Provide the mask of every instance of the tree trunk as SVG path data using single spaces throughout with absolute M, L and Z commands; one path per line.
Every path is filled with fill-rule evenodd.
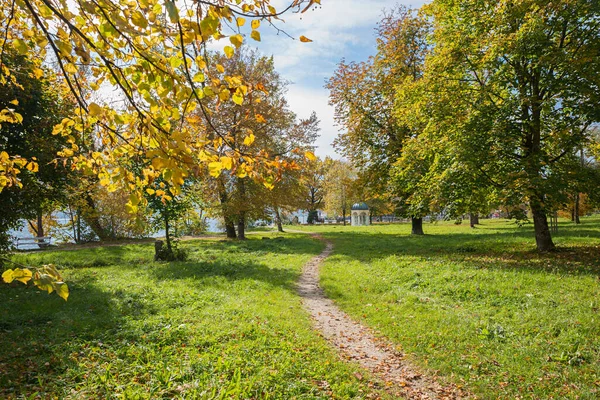
M 76 243 L 81 243 L 81 213 L 78 207 L 77 212 L 77 226 Z
M 469 216 L 470 220 L 470 224 L 471 228 L 474 228 L 475 225 L 479 225 L 479 217 L 478 213 L 470 213 Z
M 241 211 L 239 216 L 238 223 L 237 239 L 240 240 L 246 240 L 245 231 L 245 212 Z
M 170 226 L 169 221 L 167 216 L 165 215 L 164 219 L 165 225 L 165 236 L 167 248 L 170 254 L 171 253 L 172 253 L 171 241 L 170 236 Z
M 278 232 L 284 232 L 282 225 L 282 222 L 280 212 L 278 207 L 274 207 L 275 215 L 275 221 L 277 225 Z
M 342 210 L 343 221 L 343 225 L 346 226 L 346 221 L 345 217 L 346 213 L 346 209 L 344 207 Z
M 411 217 L 412 229 L 411 234 L 414 235 L 424 235 L 423 226 L 423 221 L 422 217 L 419 218 Z
M 531 210 L 533 215 L 536 243 L 538 251 L 542 252 L 546 252 L 554 250 L 555 246 L 552 240 L 551 235 L 548 224 L 546 212 L 541 205 L 541 203 L 536 201 L 531 201 Z
M 97 214 L 94 201 L 92 197 L 88 195 L 85 199 L 88 208 L 87 212 L 83 213 L 83 219 L 98 237 L 102 241 L 106 241 L 111 239 L 110 235 L 104 227 L 103 227 Z
M 573 220 L 576 224 L 580 224 L 581 223 L 580 218 L 580 195 L 578 191 L 575 196 L 575 200 L 573 212 Z
M 44 237 L 45 235 L 43 224 L 43 215 L 41 211 L 39 211 L 37 212 L 36 235 L 38 237 Z
M 237 237 L 235 228 L 235 224 L 233 218 L 229 215 L 229 211 L 227 208 L 228 197 L 227 192 L 224 185 L 219 178 L 219 197 L 220 203 L 225 225 L 226 235 L 227 239 L 236 239 Z
M 235 239 L 237 238 L 235 226 L 234 222 L 232 221 L 228 218 L 226 218 L 225 221 L 226 237 L 230 239 Z

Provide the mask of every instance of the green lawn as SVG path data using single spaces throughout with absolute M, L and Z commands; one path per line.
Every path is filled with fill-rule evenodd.
M 367 386 L 367 380 L 358 381 L 357 367 L 343 362 L 311 328 L 311 323 L 294 289 L 303 264 L 322 250 L 322 244 L 304 235 L 295 234 L 280 240 L 262 240 L 257 236 L 246 242 L 193 241 L 182 244 L 191 252 L 189 262 L 158 263 L 152 262 L 153 246 L 149 244 L 15 255 L 14 260 L 27 264 L 56 263 L 71 287 L 69 301 L 20 285 L 0 285 L 0 379 L 0 398 L 121 398 L 130 399 L 153 398 L 243 398 L 280 399 L 355 398 L 377 393 Z
M 294 288 L 303 264 L 323 249 L 323 245 L 302 234 L 287 234 L 282 240 L 261 240 L 262 233 L 245 242 L 193 241 L 182 243 L 190 252 L 189 262 L 159 263 L 152 262 L 153 244 L 147 244 L 15 255 L 14 260 L 30 264 L 54 263 L 59 265 L 71 288 L 69 301 L 18 285 L 0 287 L 0 398 L 93 398 L 280 398 L 366 398 L 379 395 L 358 372 L 355 365 L 344 363 L 313 330 Z M 425 224 L 426 237 L 410 237 L 410 225 L 379 225 L 368 227 L 319 226 L 302 228 L 319 232 L 336 243 L 335 251 L 322 268 L 323 288 L 343 309 L 398 345 L 414 363 L 474 392 L 479 398 L 592 399 L 600 397 L 600 218 L 585 218 L 579 227 L 563 220 L 555 239 L 560 251 L 542 256 L 536 253 L 531 225 L 520 228 L 506 221 L 485 221 L 475 229 L 450 223 Z
M 410 237 L 410 225 L 358 227 L 324 226 L 312 228 L 335 242 L 335 251 L 322 268 L 322 283 L 326 291 L 343 309 L 397 344 L 419 365 L 467 388 L 484 399 L 504 398 L 561 399 L 569 398 L 598 399 L 600 393 L 600 218 L 584 218 L 580 227 L 563 220 L 554 239 L 560 250 L 554 254 L 540 255 L 536 252 L 531 224 L 520 228 L 513 223 L 496 220 L 482 220 L 483 224 L 475 229 L 450 223 L 425 224 L 426 237 Z

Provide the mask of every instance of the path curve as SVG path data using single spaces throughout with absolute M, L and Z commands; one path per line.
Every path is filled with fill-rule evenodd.
M 376 337 L 369 329 L 354 321 L 345 313 L 338 308 L 331 299 L 327 298 L 319 285 L 319 269 L 324 259 L 328 257 L 333 251 L 333 243 L 314 233 L 309 233 L 315 238 L 325 243 L 326 247 L 321 254 L 312 258 L 304 267 L 303 272 L 298 282 L 298 291 L 303 300 L 303 305 L 312 316 L 316 329 L 335 347 L 348 359 L 356 361 L 364 368 L 370 371 L 385 383 L 385 388 L 390 394 L 403 397 L 407 399 L 460 399 L 469 397 L 464 392 L 454 385 L 442 386 L 435 378 L 423 375 L 405 361 L 403 354 L 395 351 L 391 345 Z

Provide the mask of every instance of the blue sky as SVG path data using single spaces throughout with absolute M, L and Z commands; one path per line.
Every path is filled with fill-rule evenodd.
M 262 41 L 258 43 L 248 38 L 247 43 L 252 46 L 256 46 L 266 55 L 274 55 L 276 68 L 284 79 L 291 81 L 287 98 L 293 111 L 301 118 L 308 117 L 314 109 L 321 121 L 321 136 L 317 143 L 316 155 L 338 157 L 331 145 L 339 130 L 333 120 L 333 108 L 328 105 L 328 91 L 323 88 L 325 82 L 333 73 L 338 62 L 343 58 L 349 61 L 363 61 L 375 53 L 375 28 L 382 15 L 383 10 L 392 8 L 398 2 L 381 0 L 321 0 L 322 5 L 303 14 L 289 13 L 283 16 L 285 23 L 278 24 L 279 28 L 296 38 L 303 34 L 314 41 L 310 43 L 303 43 L 298 40 L 293 40 L 281 33 L 277 35 L 275 30 L 264 23 L 261 26 Z M 418 0 L 399 2 L 414 9 L 419 7 L 425 2 Z M 272 2 L 279 10 L 289 1 L 276 0 Z

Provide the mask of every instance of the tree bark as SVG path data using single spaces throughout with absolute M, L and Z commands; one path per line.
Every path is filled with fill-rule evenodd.
M 219 199 L 224 220 L 226 233 L 226 237 L 229 239 L 236 239 L 237 237 L 235 228 L 235 224 L 233 218 L 229 215 L 229 211 L 227 207 L 228 197 L 227 192 L 224 185 L 219 178 Z
M 284 232 L 282 225 L 282 222 L 280 212 L 278 207 L 274 207 L 275 215 L 275 221 L 277 225 L 278 232 Z
M 172 253 L 171 241 L 170 236 L 170 226 L 168 217 L 165 215 L 164 219 L 165 225 L 165 235 L 167 248 L 170 254 L 171 253 Z
M 548 224 L 547 217 L 546 213 L 539 201 L 531 201 L 531 210 L 533 215 L 534 223 L 534 227 L 537 247 L 538 251 L 543 252 L 548 252 L 554 250 L 555 246 L 552 240 L 551 235 Z
M 423 221 L 422 217 L 420 218 L 411 217 L 412 229 L 411 234 L 414 235 L 424 235 L 423 226 Z
M 37 219 L 36 236 L 39 237 L 44 237 L 45 235 L 43 224 L 43 215 L 40 209 L 37 213 Z
M 581 223 L 580 218 L 580 195 L 578 191 L 575 196 L 575 200 L 573 212 L 573 220 L 576 224 L 580 224 Z
M 232 221 L 228 218 L 226 218 L 225 221 L 226 237 L 230 239 L 235 239 L 237 238 L 235 226 L 234 222 Z
M 87 212 L 82 213 L 83 219 L 98 237 L 102 241 L 106 241 L 111 239 L 111 237 L 107 231 L 102 225 L 97 215 L 94 201 L 92 197 L 88 195 L 85 199 L 86 204 L 88 208 Z
M 237 239 L 240 240 L 246 240 L 245 233 L 245 213 L 243 210 L 239 215 L 238 224 Z
M 470 224 L 471 228 L 474 228 L 475 225 L 479 225 L 479 217 L 478 213 L 470 213 L 469 216 L 470 220 Z

